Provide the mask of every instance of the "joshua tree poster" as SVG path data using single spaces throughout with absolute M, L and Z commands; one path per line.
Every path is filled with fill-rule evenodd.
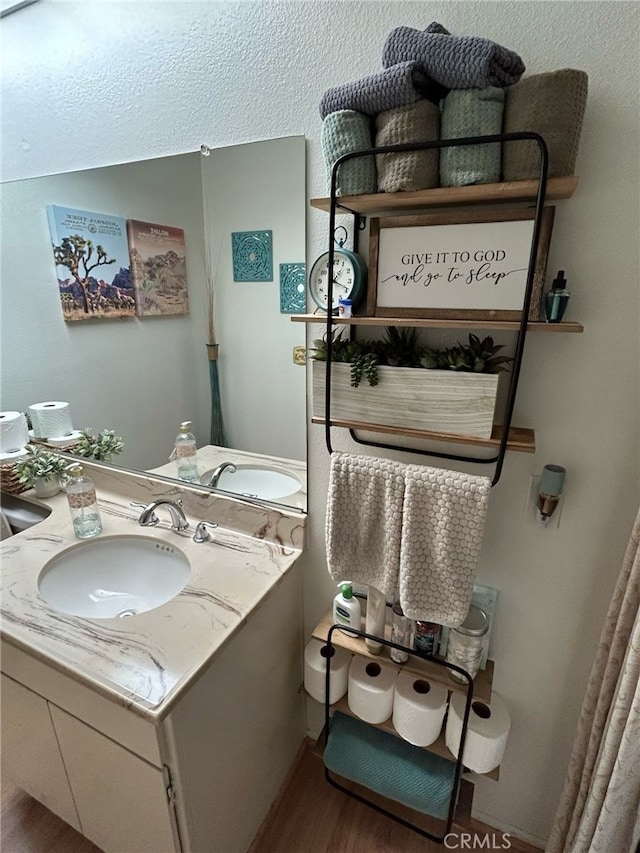
M 189 309 L 187 285 L 184 231 L 180 228 L 128 219 L 127 226 L 128 230 L 132 278 L 134 284 L 136 303 L 136 312 L 139 316 L 188 314 Z
M 135 315 L 134 291 L 131 277 L 125 218 L 110 215 L 50 205 L 47 209 L 52 241 L 53 254 L 64 319 L 68 321 L 129 317 Z

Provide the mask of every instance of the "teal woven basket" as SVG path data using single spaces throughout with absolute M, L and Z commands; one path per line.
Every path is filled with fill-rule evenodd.
M 331 721 L 329 739 L 323 755 L 325 766 L 331 771 L 347 779 L 360 784 L 381 795 L 427 815 L 446 820 L 455 780 L 455 763 L 412 745 L 402 739 L 337 711 Z

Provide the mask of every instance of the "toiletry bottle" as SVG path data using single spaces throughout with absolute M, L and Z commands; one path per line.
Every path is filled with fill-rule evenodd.
M 366 615 L 365 620 L 365 633 L 384 638 L 386 618 L 386 597 L 381 591 L 372 586 L 368 586 Z M 365 643 L 367 647 L 372 654 L 379 654 L 382 650 L 382 643 L 366 638 Z
M 394 598 L 392 609 L 392 620 L 391 641 L 411 649 L 413 641 L 413 621 L 404 615 L 401 605 L 398 591 L 396 591 Z M 393 661 L 397 663 L 405 663 L 409 658 L 408 652 L 390 648 L 390 656 Z
M 180 428 L 180 432 L 176 438 L 175 446 L 176 454 L 178 478 L 185 481 L 192 482 L 197 482 L 198 478 L 198 473 L 195 436 L 190 432 L 191 422 L 187 421 L 181 424 Z
M 83 539 L 92 537 L 102 532 L 102 524 L 97 502 L 95 487 L 92 480 L 84 474 L 83 466 L 78 463 L 71 463 L 66 469 L 68 476 L 66 487 L 66 492 L 76 538 Z
M 353 596 L 352 584 L 351 581 L 341 581 L 338 585 L 341 591 L 335 596 L 333 606 L 333 623 L 350 627 L 360 630 L 361 626 L 361 608 L 358 599 Z
M 564 277 L 564 270 L 560 270 L 557 275 L 552 284 L 551 290 L 545 295 L 545 313 L 547 322 L 554 323 L 558 323 L 562 320 L 570 295 L 566 288 L 566 280 Z

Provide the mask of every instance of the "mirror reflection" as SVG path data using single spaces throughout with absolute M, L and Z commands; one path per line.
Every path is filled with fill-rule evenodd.
M 2 411 L 27 411 L 29 406 L 40 401 L 68 401 L 74 429 L 113 430 L 124 439 L 125 449 L 111 464 L 177 478 L 176 460 L 169 460 L 182 422 L 191 421 L 198 449 L 198 477 L 209 479 L 221 464 L 230 463 L 216 480 L 218 489 L 306 509 L 305 368 L 294 361 L 294 348 L 304 346 L 304 328 L 281 311 L 280 266 L 305 263 L 305 138 L 288 137 L 217 149 L 6 183 L 2 187 L 2 358 L 1 363 Z M 57 282 L 46 206 L 56 205 L 169 226 L 183 230 L 189 307 L 188 314 L 65 321 Z M 234 281 L 232 233 L 271 232 L 272 280 Z M 209 295 L 213 286 L 217 365 L 226 447 L 211 445 L 212 397 L 209 364 Z

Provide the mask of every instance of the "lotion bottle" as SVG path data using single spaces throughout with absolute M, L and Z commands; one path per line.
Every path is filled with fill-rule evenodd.
M 66 486 L 66 492 L 75 534 L 78 539 L 84 539 L 92 537 L 102 532 L 102 524 L 97 502 L 95 487 L 93 481 L 84 474 L 83 466 L 78 463 L 73 463 L 66 467 L 68 475 Z
M 335 596 L 333 604 L 333 624 L 342 625 L 360 630 L 361 626 L 361 608 L 358 599 L 353 596 L 352 584 L 351 581 L 341 581 L 338 585 L 341 591 Z
M 198 482 L 198 472 L 195 436 L 190 432 L 191 422 L 187 421 L 181 424 L 180 428 L 180 432 L 176 438 L 175 445 L 178 478 L 188 482 Z
M 386 621 L 386 597 L 381 591 L 372 586 L 368 586 L 367 603 L 365 625 L 365 630 L 367 634 L 371 634 L 375 636 L 384 638 L 385 625 Z M 382 650 L 382 643 L 366 638 L 365 643 L 367 647 L 372 654 L 380 654 Z

